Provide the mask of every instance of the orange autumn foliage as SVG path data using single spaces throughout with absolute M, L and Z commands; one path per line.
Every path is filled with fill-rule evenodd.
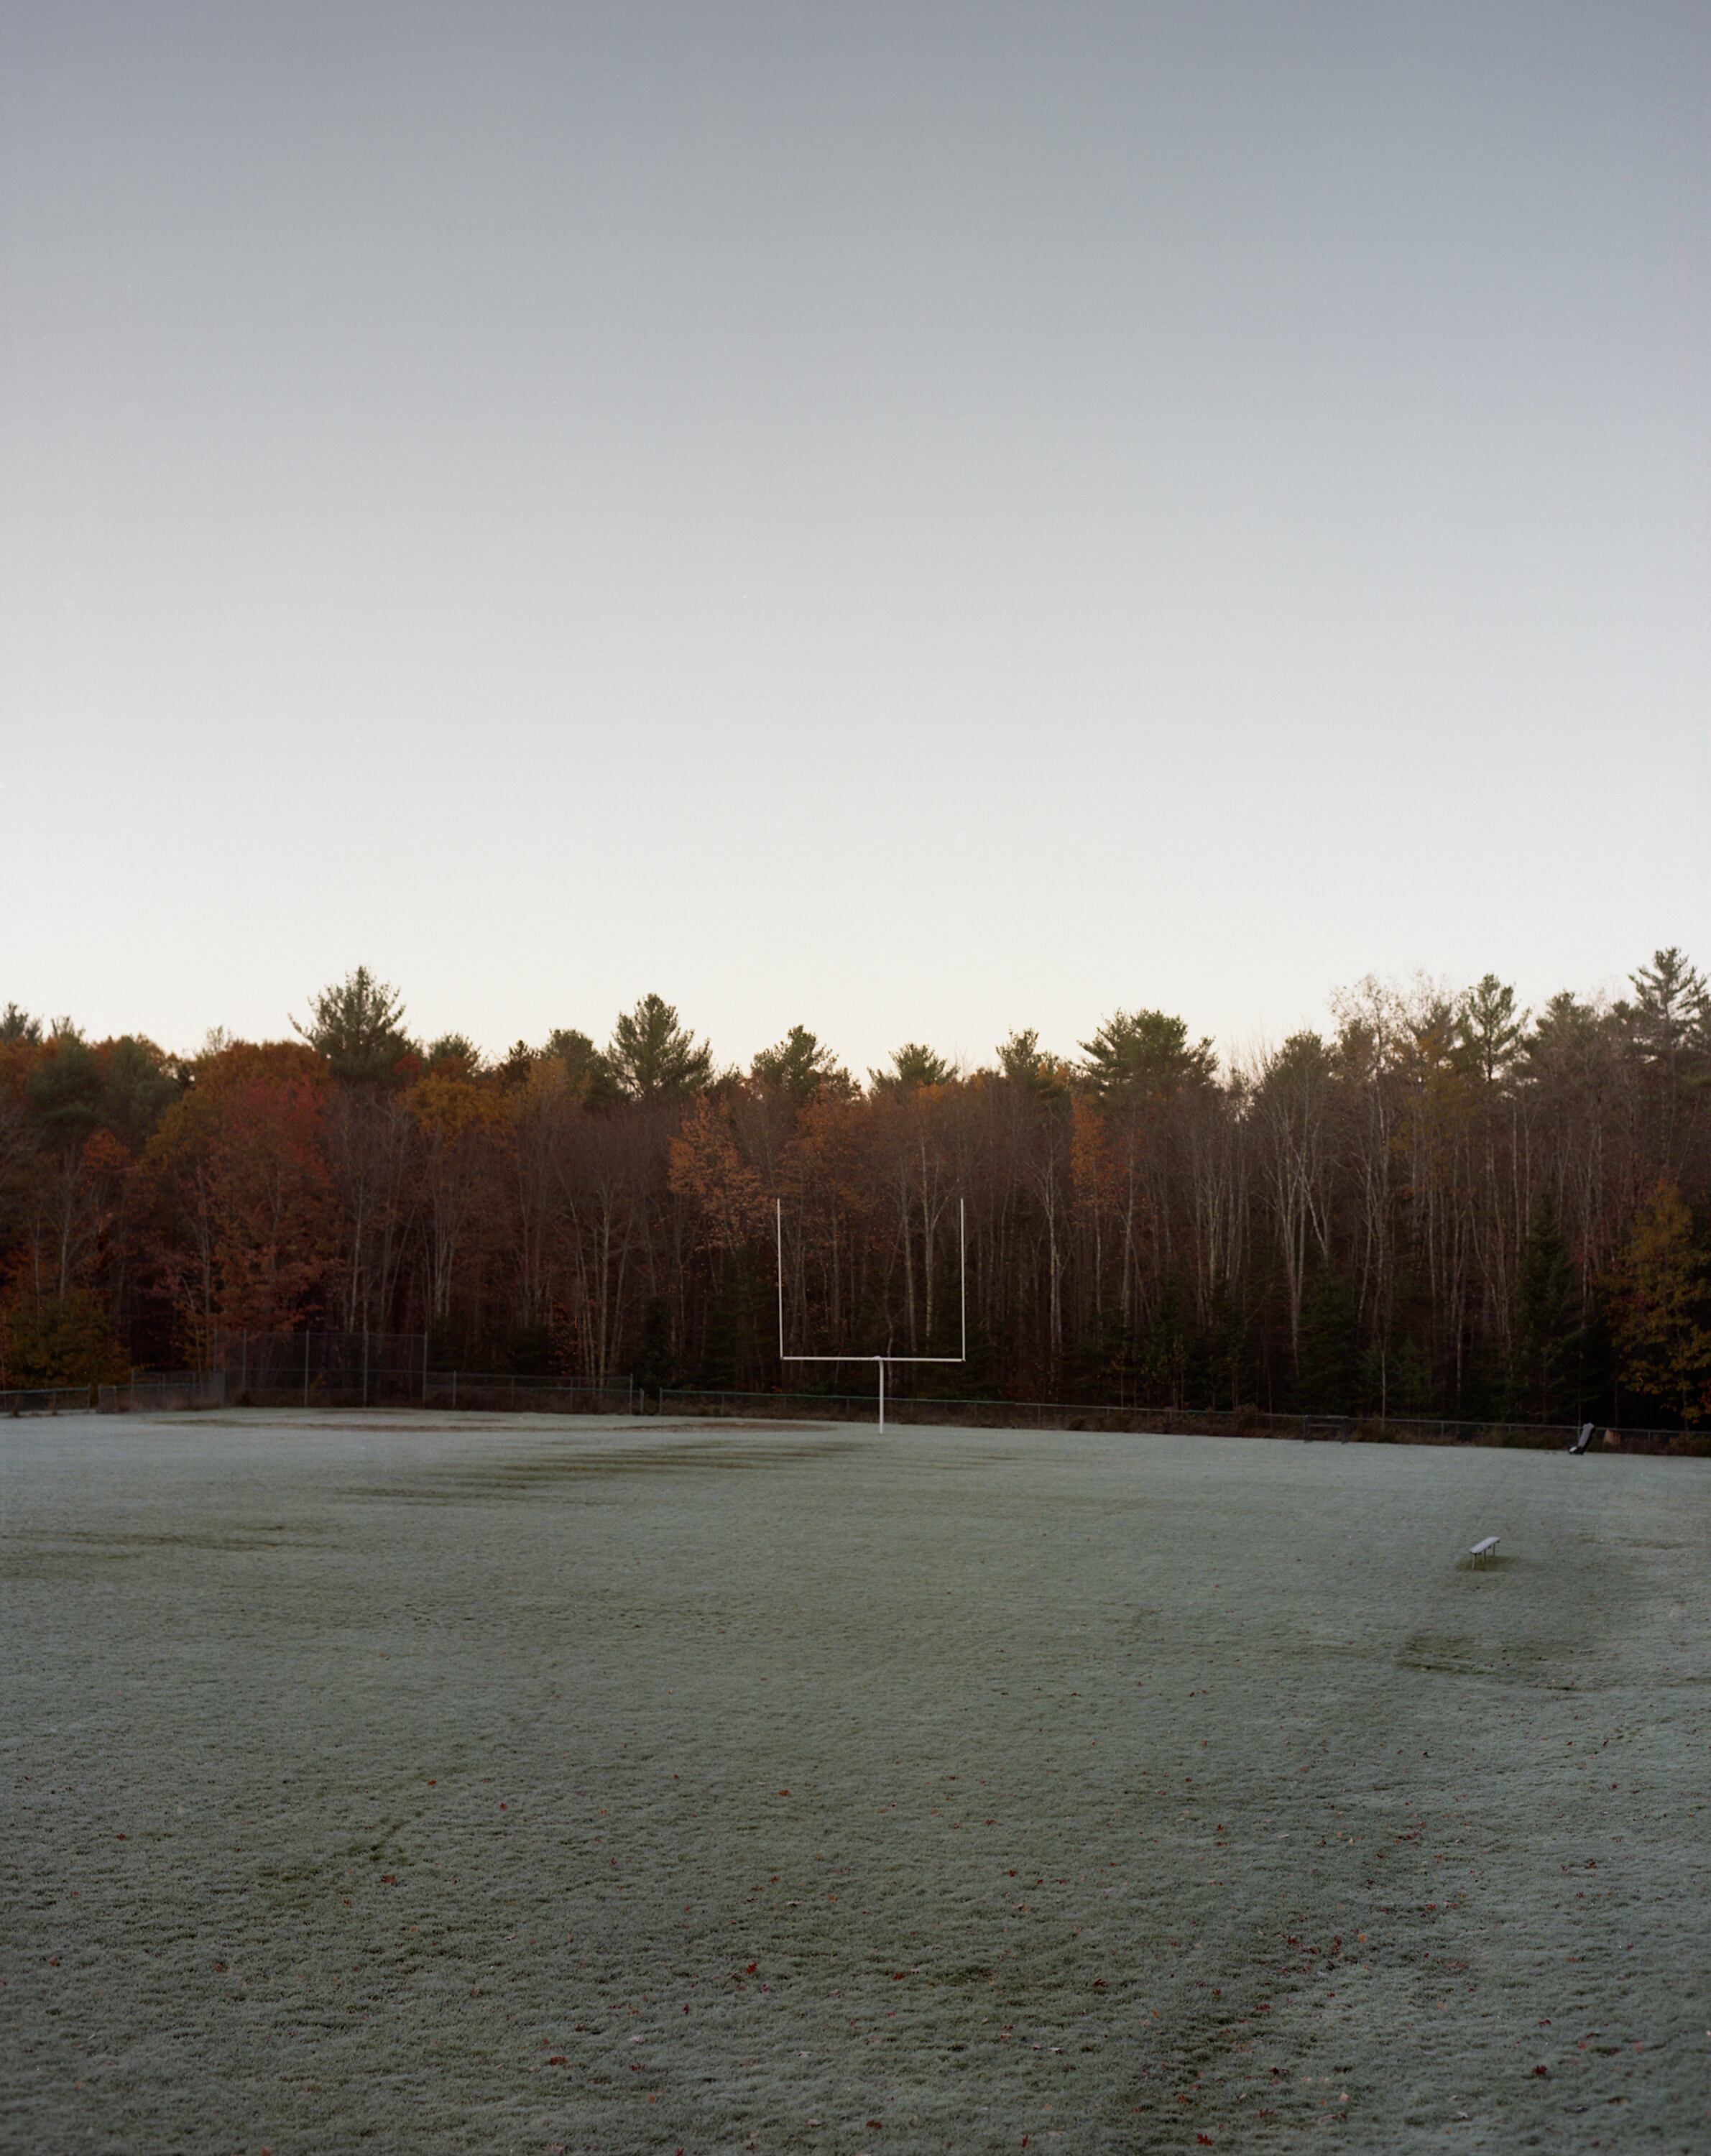
M 708 1249 L 726 1252 L 765 1236 L 770 1207 L 758 1174 L 742 1161 L 726 1117 L 704 1095 L 696 1100 L 670 1142 L 670 1188 L 694 1203 L 704 1223 Z
M 328 1086 L 324 1066 L 311 1050 L 290 1043 L 255 1047 L 239 1044 L 203 1060 L 192 1088 L 167 1109 L 149 1142 L 144 1159 L 166 1233 L 157 1247 L 161 1278 L 177 1312 L 186 1350 L 200 1348 L 213 1330 L 286 1327 L 299 1321 L 310 1306 L 328 1259 L 330 1178 L 326 1147 Z

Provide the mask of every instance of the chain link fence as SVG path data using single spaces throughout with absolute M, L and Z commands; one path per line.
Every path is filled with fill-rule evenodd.
M 229 1404 L 260 1407 L 340 1408 L 382 1406 L 552 1413 L 628 1414 L 635 1412 L 636 1392 L 629 1376 L 593 1385 L 557 1373 L 516 1373 L 431 1368 L 427 1335 L 378 1332 L 224 1333 L 216 1342 L 216 1357 L 225 1378 Z
M 406 1404 L 424 1400 L 428 1374 L 426 1336 L 371 1332 L 309 1331 L 222 1333 L 215 1342 L 214 1358 L 227 1379 L 229 1401 L 237 1405 L 326 1407 Z
M 172 1411 L 220 1408 L 227 1402 L 224 1373 L 217 1370 L 164 1372 L 133 1371 L 127 1383 L 99 1386 L 97 1404 L 100 1412 L 112 1413 Z
M 0 1391 L 0 1416 L 88 1412 L 95 1404 L 95 1389 L 90 1386 L 67 1386 L 64 1387 L 17 1389 Z
M 421 1399 L 424 1406 L 459 1409 L 569 1414 L 632 1414 L 637 1411 L 637 1395 L 634 1380 L 628 1378 L 605 1386 L 584 1385 L 551 1375 L 506 1375 L 465 1372 L 429 1372 Z
M 1098 1404 L 898 1397 L 886 1391 L 886 1422 L 927 1426 L 1189 1435 L 1259 1436 L 1310 1441 L 1450 1445 L 1566 1451 L 1580 1435 L 1580 1426 L 1426 1419 L 1325 1416 L 1275 1414 L 1247 1408 L 1225 1411 L 1118 1409 Z M 651 1394 L 660 1414 L 716 1417 L 814 1419 L 871 1423 L 876 1413 L 876 1395 L 732 1392 L 668 1387 Z M 1594 1431 L 1591 1448 L 1657 1455 L 1711 1457 L 1711 1434 L 1626 1428 Z
M 686 1387 L 639 1389 L 631 1376 L 594 1385 L 554 1373 L 515 1373 L 430 1368 L 425 1335 L 314 1332 L 222 1335 L 208 1372 L 134 1373 L 126 1385 L 0 1391 L 0 1414 L 167 1410 L 224 1406 L 326 1408 L 389 1406 L 482 1412 L 804 1419 L 867 1422 L 876 1414 L 876 1394 L 737 1391 Z M 918 1426 L 1267 1437 L 1313 1441 L 1452 1445 L 1565 1451 L 1580 1435 L 1575 1426 L 1470 1419 L 1282 1414 L 1245 1407 L 1231 1410 L 1118 1408 L 1097 1404 L 887 1395 L 887 1420 Z M 1592 1449 L 1711 1458 L 1711 1433 L 1626 1427 L 1593 1432 Z

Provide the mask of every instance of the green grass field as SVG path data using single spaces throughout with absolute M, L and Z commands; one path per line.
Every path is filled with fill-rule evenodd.
M 1705 1732 L 1711 1640 L 1711 1462 L 1259 1441 L 826 1427 L 237 1414 L 0 1424 L 6 1703 L 0 2144 L 11 2152 L 872 2151 L 1277 2150 L 1320 2133 L 1357 2151 L 1711 2148 L 1711 1828 Z M 1466 1546 L 1500 1532 L 1502 1561 L 1471 1571 Z

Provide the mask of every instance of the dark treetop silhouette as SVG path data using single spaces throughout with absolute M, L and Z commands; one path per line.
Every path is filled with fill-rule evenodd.
M 295 1039 L 254 1045 L 216 1035 L 189 1057 L 131 1038 L 88 1042 L 71 1022 L 0 1013 L 0 1383 L 94 1382 L 135 1363 L 198 1360 L 218 1334 L 313 1327 L 425 1334 L 435 1363 L 753 1388 L 778 1383 L 770 1228 L 779 1197 L 792 1225 L 786 1293 L 792 1336 L 917 1356 L 944 1351 L 955 1312 L 957 1204 L 967 1207 L 969 1364 L 919 1373 L 922 1387 L 1154 1406 L 1231 1406 L 1544 1419 L 1711 1420 L 1711 1008 L 1702 974 L 1672 948 L 1634 973 L 1631 996 L 1606 1004 L 1561 993 L 1531 1014 L 1492 976 L 1456 998 L 1368 981 L 1335 998 L 1328 1034 L 1299 1033 L 1235 1071 L 1167 1013 L 1117 1009 L 1067 1058 L 1022 1029 L 971 1072 L 912 1041 L 863 1086 L 800 1024 L 742 1071 L 722 1070 L 668 1002 L 651 993 L 616 1019 L 606 1045 L 570 1027 L 488 1063 L 463 1035 L 415 1044 L 399 994 L 362 968 L 312 998 Z

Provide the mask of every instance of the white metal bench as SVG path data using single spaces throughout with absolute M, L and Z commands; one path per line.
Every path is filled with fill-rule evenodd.
M 1494 1535 L 1482 1539 L 1471 1547 L 1470 1554 L 1477 1567 L 1484 1558 L 1494 1556 L 1500 1537 Z

